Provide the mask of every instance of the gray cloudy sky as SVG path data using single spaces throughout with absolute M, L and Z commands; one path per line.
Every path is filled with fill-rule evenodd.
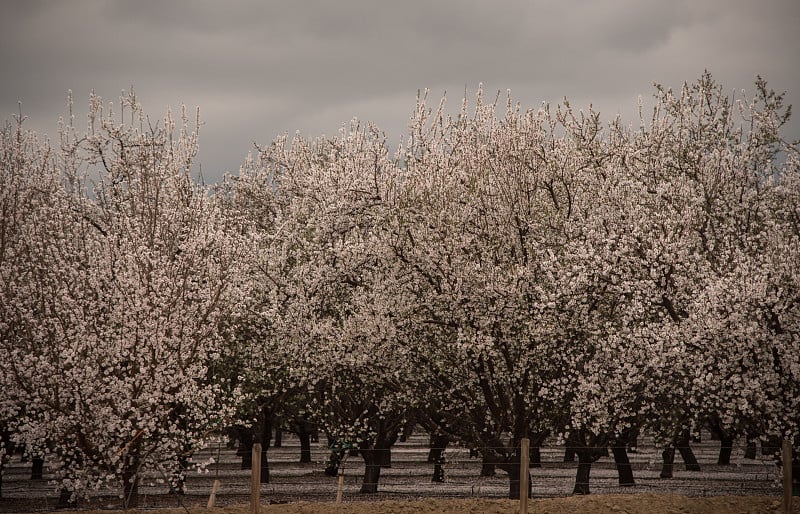
M 575 106 L 584 107 L 590 102 L 609 120 L 618 112 L 630 120 L 639 94 L 651 98 L 653 81 L 675 87 L 698 78 L 705 68 L 729 91 L 751 88 L 758 73 L 800 110 L 800 2 L 793 0 L 526 0 L 505 1 L 367 0 L 296 1 L 78 0 L 69 1 L 3 0 L 0 4 L 0 114 L 8 121 L 21 100 L 29 128 L 55 136 L 58 117 L 65 113 L 67 90 L 73 91 L 77 113 L 85 113 L 90 90 L 115 103 L 121 91 L 133 85 L 144 108 L 152 116 L 160 117 L 168 106 L 200 106 L 203 122 L 199 158 L 207 182 L 217 181 L 225 171 L 236 172 L 254 142 L 267 143 L 280 133 L 331 134 L 353 117 L 377 123 L 395 144 L 405 132 L 418 89 L 428 88 L 436 100 L 447 90 L 449 105 L 458 105 L 466 87 L 471 98 L 480 82 L 490 95 L 511 88 L 513 97 L 527 107 L 537 107 L 543 101 L 557 102 L 566 95 Z M 800 120 L 792 120 L 790 136 L 800 138 Z

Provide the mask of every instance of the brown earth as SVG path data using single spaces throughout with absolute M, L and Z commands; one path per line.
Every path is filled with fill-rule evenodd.
M 752 496 L 689 497 L 677 495 L 633 494 L 627 495 L 595 495 L 531 500 L 528 509 L 529 513 L 567 514 L 588 512 L 593 514 L 612 513 L 670 514 L 687 513 L 710 514 L 761 514 L 781 512 L 781 499 L 774 497 Z M 455 500 L 430 499 L 414 501 L 397 500 L 374 502 L 358 501 L 339 504 L 328 502 L 301 502 L 260 506 L 260 514 L 468 514 L 510 514 L 519 512 L 519 502 L 512 500 L 471 499 Z M 126 513 L 143 512 L 163 514 L 250 514 L 249 504 L 209 509 L 199 506 L 194 507 L 137 511 L 130 510 Z M 63 512 L 61 514 L 120 514 L 121 510 L 107 510 L 85 511 Z M 796 498 L 792 512 L 800 514 L 800 502 Z

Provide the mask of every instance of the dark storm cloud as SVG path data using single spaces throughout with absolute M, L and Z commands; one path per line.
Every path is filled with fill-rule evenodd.
M 57 116 L 63 112 L 67 90 L 72 89 L 79 109 L 92 88 L 109 101 L 133 84 L 148 113 L 159 116 L 166 106 L 199 105 L 205 122 L 201 135 L 201 159 L 206 178 L 216 181 L 224 170 L 236 170 L 254 141 L 267 142 L 280 133 L 329 134 L 353 117 L 374 121 L 396 141 L 404 131 L 418 89 L 428 87 L 435 99 L 446 90 L 451 104 L 457 105 L 466 88 L 471 97 L 481 81 L 489 94 L 511 87 L 514 98 L 531 107 L 567 96 L 579 107 L 591 102 L 609 117 L 618 112 L 631 116 L 639 94 L 649 97 L 654 81 L 677 87 L 708 69 L 728 89 L 750 88 L 758 73 L 779 90 L 789 90 L 791 102 L 800 98 L 800 72 L 794 61 L 800 52 L 797 30 L 800 8 L 795 0 L 745 1 L 578 0 L 568 1 L 425 1 L 389 2 L 340 0 L 292 2 L 132 1 L 83 0 L 79 1 L 7 1 L 0 3 L 0 111 L 7 120 L 21 101 L 32 128 L 54 135 Z

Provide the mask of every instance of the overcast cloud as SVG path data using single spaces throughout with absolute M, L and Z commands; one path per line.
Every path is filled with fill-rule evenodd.
M 330 134 L 354 117 L 378 124 L 395 144 L 405 132 L 418 89 L 428 88 L 435 99 L 446 91 L 450 105 L 458 105 L 466 89 L 471 98 L 481 82 L 489 93 L 511 89 L 513 98 L 529 108 L 568 97 L 574 106 L 585 107 L 591 102 L 609 121 L 619 111 L 628 121 L 634 113 L 638 94 L 650 99 L 653 81 L 674 87 L 696 79 L 707 68 L 728 91 L 751 89 L 758 74 L 776 90 L 787 91 L 788 102 L 800 105 L 800 3 L 796 0 L 638 0 L 400 1 L 393 0 L 269 1 L 82 0 L 68 1 L 3 0 L 0 4 L 0 115 L 8 121 L 21 104 L 29 127 L 54 137 L 59 116 L 65 114 L 67 90 L 73 91 L 77 111 L 84 114 L 91 89 L 111 102 L 132 85 L 148 114 L 161 117 L 167 106 L 199 106 L 205 124 L 201 131 L 199 159 L 207 182 L 217 181 L 227 170 L 235 173 L 254 142 L 267 143 L 281 133 Z M 792 120 L 789 136 L 800 139 L 800 119 Z

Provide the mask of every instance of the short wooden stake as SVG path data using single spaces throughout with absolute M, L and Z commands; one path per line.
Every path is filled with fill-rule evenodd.
M 213 483 L 210 495 L 207 506 L 207 508 L 212 509 L 215 505 L 215 498 L 220 486 L 220 482 L 217 478 Z
M 336 504 L 341 503 L 342 499 L 343 489 L 344 474 L 340 471 L 338 478 L 337 492 L 336 499 Z
M 791 513 L 792 509 L 792 447 L 790 439 L 784 439 L 782 446 L 783 481 L 783 513 L 787 514 Z
M 261 459 L 262 447 L 261 443 L 254 443 L 252 450 L 252 471 L 251 476 L 252 480 L 251 485 L 251 514 L 258 514 L 260 502 L 260 489 Z
M 529 438 L 524 438 L 521 440 L 520 455 L 520 475 L 519 479 L 520 493 L 520 514 L 527 514 L 528 510 L 528 489 L 529 467 L 529 457 L 530 443 Z

